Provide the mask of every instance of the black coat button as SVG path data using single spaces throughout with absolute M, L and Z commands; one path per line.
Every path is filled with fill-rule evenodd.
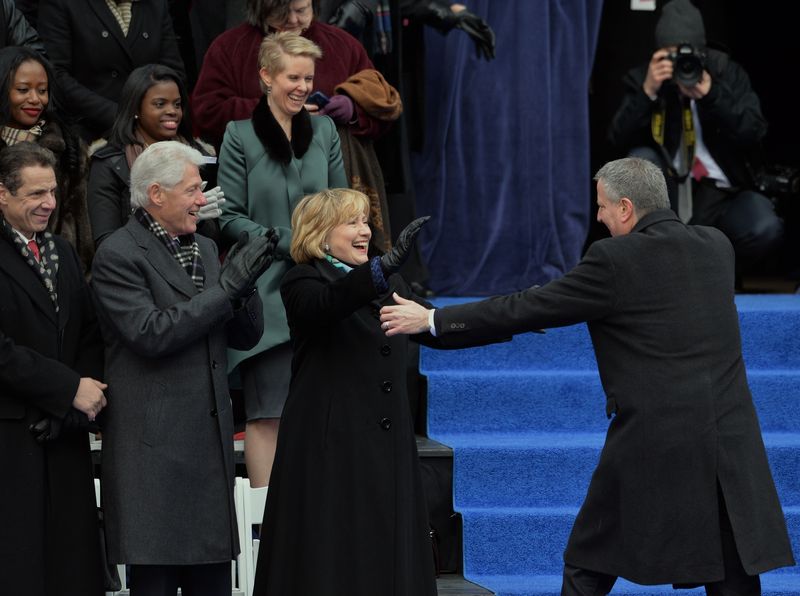
M 385 381 L 381 384 L 381 388 L 384 393 L 390 393 L 392 390 L 392 382 L 390 381 Z
M 383 344 L 380 349 L 380 353 L 384 356 L 389 356 L 391 353 L 391 349 L 390 345 L 386 344 Z
M 112 70 L 111 74 L 112 78 L 117 78 L 119 75 L 118 71 L 114 70 Z
M 216 408 L 214 409 L 212 409 L 209 414 L 210 414 L 211 417 L 217 417 L 218 413 Z
M 148 32 L 144 32 L 143 31 L 142 36 L 144 39 L 148 39 L 149 38 L 149 34 Z
M 388 418 L 382 418 L 380 422 L 380 425 L 382 429 L 387 431 L 391 429 L 392 421 Z
M 216 369 L 218 368 L 218 364 L 216 360 L 213 360 L 211 365 L 212 369 Z

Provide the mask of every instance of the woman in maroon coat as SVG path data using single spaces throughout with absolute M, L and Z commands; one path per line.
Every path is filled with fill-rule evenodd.
M 335 96 L 335 87 L 360 71 L 374 68 L 365 50 L 358 41 L 342 29 L 314 20 L 312 0 L 247 0 L 247 22 L 222 34 L 214 40 L 205 55 L 202 68 L 192 95 L 192 112 L 197 134 L 219 148 L 228 121 L 248 119 L 252 116 L 253 110 L 263 95 L 256 72 L 259 47 L 265 36 L 276 31 L 290 31 L 298 33 L 317 44 L 323 52 L 322 58 L 316 61 L 314 89 L 330 97 Z M 372 117 L 345 95 L 333 101 L 342 104 L 333 112 L 334 105 L 325 112 L 339 124 L 346 124 L 355 135 L 375 138 L 388 128 L 389 123 Z M 309 111 L 315 110 L 317 106 L 309 106 Z

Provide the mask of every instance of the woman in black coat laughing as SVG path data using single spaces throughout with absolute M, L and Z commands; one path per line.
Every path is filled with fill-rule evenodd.
M 427 515 L 406 386 L 407 341 L 399 337 L 386 339 L 380 325 L 379 310 L 393 292 L 416 300 L 401 277 L 392 274 L 404 260 L 424 220 L 417 220 L 402 232 L 393 250 L 381 257 L 367 257 L 370 236 L 368 197 L 352 189 L 333 189 L 305 197 L 293 211 L 291 256 L 297 264 L 285 274 L 281 287 L 293 350 L 292 375 L 288 399 L 284 409 L 262 530 L 254 594 L 292 596 L 374 595 L 427 596 L 437 594 Z M 437 339 L 426 333 L 412 338 L 435 347 Z

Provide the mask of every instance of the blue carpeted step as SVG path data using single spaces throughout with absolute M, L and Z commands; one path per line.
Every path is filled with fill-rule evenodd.
M 578 508 L 574 507 L 506 508 L 464 508 L 459 509 L 463 517 L 465 577 L 471 578 L 477 575 L 550 575 L 560 572 L 563 566 L 563 552 Z M 800 507 L 786 507 L 784 511 L 793 544 L 797 546 L 800 535 Z M 769 572 L 775 575 L 798 573 L 796 568 L 788 567 Z
M 523 334 L 504 344 L 457 351 L 422 350 L 421 369 L 429 378 L 429 432 L 433 438 L 454 448 L 454 501 L 464 520 L 465 576 L 503 596 L 521 596 L 559 593 L 563 548 L 598 457 L 608 422 L 604 415 L 604 398 L 587 329 L 583 324 L 539 334 Z M 740 317 L 744 357 L 770 460 L 797 557 L 800 540 L 800 420 L 800 296 L 740 296 L 736 299 Z M 764 595 L 800 594 L 800 574 L 790 568 L 763 576 Z M 613 594 L 675 594 L 670 587 L 642 587 L 620 581 Z M 468 299 L 437 299 L 437 303 L 463 302 Z
M 523 432 L 536 429 L 604 431 L 608 424 L 605 414 L 605 400 L 596 370 L 574 371 L 482 371 L 466 370 L 458 375 L 443 371 L 428 372 L 428 434 L 467 432 Z
M 427 372 L 429 393 L 428 429 L 430 434 L 469 432 L 526 432 L 532 430 L 604 432 L 608 424 L 605 414 L 605 400 L 598 374 L 595 369 L 550 371 L 465 370 L 456 375 L 449 371 L 436 370 Z M 749 372 L 749 380 L 762 429 L 766 431 L 800 431 L 800 370 L 776 370 L 758 369 Z
M 517 575 L 474 575 L 467 579 L 495 592 L 496 596 L 560 596 L 561 575 L 533 575 L 529 576 Z M 800 592 L 800 574 L 776 574 L 768 573 L 761 576 L 763 596 L 797 596 Z M 703 588 L 675 591 L 671 585 L 653 586 L 643 586 L 622 580 L 618 580 L 613 589 L 612 594 L 630 596 L 644 596 L 662 594 L 669 594 L 673 596 L 692 595 L 705 593 Z
M 435 439 L 454 448 L 454 500 L 456 509 L 480 507 L 519 507 L 578 506 L 583 502 L 592 472 L 597 463 L 604 438 L 603 433 L 538 433 L 522 435 L 443 435 Z M 777 489 L 783 506 L 800 506 L 800 483 L 796 480 L 800 469 L 800 433 L 764 433 L 764 440 Z M 462 474 L 460 470 L 470 470 L 470 474 Z

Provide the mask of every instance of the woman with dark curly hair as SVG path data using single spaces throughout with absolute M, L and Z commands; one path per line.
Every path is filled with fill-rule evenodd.
M 53 152 L 57 160 L 56 175 L 58 187 L 56 194 L 57 208 L 50 220 L 49 230 L 62 236 L 72 244 L 78 253 L 85 271 L 89 268 L 94 251 L 86 201 L 86 187 L 88 172 L 88 153 L 85 145 L 59 108 L 55 77 L 50 63 L 36 51 L 27 47 L 7 47 L 0 50 L 0 73 L 4 73 L 4 86 L 0 94 L 0 150 L 23 141 L 31 141 Z

